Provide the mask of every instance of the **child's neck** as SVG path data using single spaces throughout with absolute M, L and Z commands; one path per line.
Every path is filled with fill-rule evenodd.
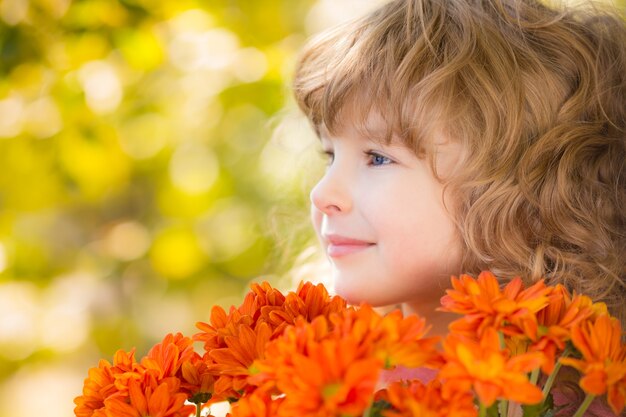
M 452 313 L 441 312 L 436 310 L 440 305 L 439 300 L 438 300 L 432 304 L 421 302 L 403 303 L 401 306 L 403 314 L 406 316 L 413 314 L 419 315 L 421 317 L 425 318 L 427 326 L 431 326 L 427 336 L 445 336 L 448 332 L 448 325 L 456 318 Z

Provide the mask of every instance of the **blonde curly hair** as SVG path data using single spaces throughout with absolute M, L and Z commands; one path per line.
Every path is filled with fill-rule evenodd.
M 505 279 L 521 276 L 530 281 L 545 277 L 550 284 L 563 283 L 567 288 L 606 303 L 613 314 L 626 323 L 626 275 L 625 271 L 626 227 L 626 105 L 626 26 L 620 12 L 596 5 L 574 8 L 551 6 L 531 0 L 394 0 L 366 16 L 318 35 L 306 46 L 298 61 L 293 86 L 298 104 L 318 133 L 321 127 L 334 134 L 347 119 L 341 115 L 350 106 L 350 122 L 365 129 L 365 120 L 373 109 L 379 112 L 388 125 L 387 142 L 396 134 L 420 156 L 429 157 L 435 175 L 433 135 L 439 131 L 463 145 L 464 156 L 460 173 L 445 179 L 447 202 L 464 246 L 463 272 L 475 274 L 487 268 Z

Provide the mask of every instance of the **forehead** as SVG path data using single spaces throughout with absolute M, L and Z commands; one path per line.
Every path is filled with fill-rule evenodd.
M 339 139 L 345 136 L 358 137 L 374 143 L 389 145 L 396 145 L 405 144 L 391 122 L 386 119 L 377 108 L 368 108 L 367 112 L 355 105 L 343 107 L 330 126 L 322 122 L 317 128 L 319 139 L 324 140 Z

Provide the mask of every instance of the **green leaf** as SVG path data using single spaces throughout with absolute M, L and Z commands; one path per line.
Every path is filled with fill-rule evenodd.
M 498 403 L 496 400 L 490 407 L 486 409 L 486 417 L 499 417 Z
M 370 417 L 383 417 L 383 411 L 387 410 L 392 409 L 392 405 L 388 402 L 384 400 L 378 400 L 373 403 L 370 409 L 369 414 Z
M 553 417 L 555 412 L 553 399 L 550 393 L 542 403 L 530 405 L 522 405 L 523 417 Z

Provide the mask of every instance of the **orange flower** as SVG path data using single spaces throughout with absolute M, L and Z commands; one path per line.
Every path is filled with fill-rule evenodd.
M 488 407 L 498 398 L 508 399 L 525 404 L 537 403 L 542 400 L 542 394 L 538 387 L 529 382 L 526 373 L 540 366 L 544 357 L 538 352 L 527 353 L 511 357 L 508 351 L 500 349 L 500 343 L 498 335 L 494 329 L 487 328 L 479 342 L 457 335 L 451 335 L 444 341 L 444 348 L 447 361 L 439 374 L 439 378 L 445 381 L 444 390 L 452 390 L 461 391 L 473 388 L 482 404 Z
M 374 311 L 371 306 L 364 304 L 357 310 L 346 310 L 341 314 L 330 316 L 335 332 L 352 338 L 365 348 L 371 348 L 374 355 L 382 360 L 386 368 L 391 368 L 400 365 L 407 367 L 418 367 L 433 363 L 438 357 L 435 348 L 440 339 L 436 337 L 428 338 L 424 337 L 428 329 L 423 318 L 413 315 L 404 318 L 400 311 L 396 310 L 384 316 Z
M 277 290 L 271 287 L 266 281 L 260 284 L 251 284 L 251 290 L 246 296 L 241 306 L 237 308 L 232 306 L 228 314 L 219 306 L 212 307 L 210 323 L 197 322 L 196 326 L 202 331 L 194 336 L 194 340 L 203 341 L 207 350 L 226 347 L 224 337 L 237 335 L 237 325 L 244 324 L 254 328 L 258 322 L 266 322 L 272 330 L 272 338 L 278 336 L 286 326 L 295 323 L 296 318 L 302 317 L 308 322 L 320 315 L 327 316 L 342 311 L 346 306 L 345 300 L 336 296 L 330 296 L 322 284 L 315 285 L 309 282 L 299 284 L 297 292 L 290 292 L 285 296 Z
M 308 323 L 301 317 L 297 319 L 294 327 L 287 328 L 281 336 L 266 345 L 264 359 L 255 361 L 252 367 L 254 371 L 252 376 L 248 378 L 248 382 L 267 392 L 281 393 L 276 388 L 277 375 L 278 370 L 291 367 L 293 366 L 293 358 L 297 355 L 304 355 L 308 345 L 312 343 L 318 343 L 330 334 L 329 325 L 328 320 L 324 317 L 319 317 Z
M 158 384 L 155 378 L 147 377 L 144 381 L 130 380 L 128 385 L 129 391 L 129 397 L 112 396 L 105 401 L 106 417 L 187 417 L 195 411 L 196 406 L 184 405 L 188 394 L 178 392 L 179 386 L 179 381 L 175 378 L 167 378 Z
M 115 384 L 117 376 L 127 373 L 139 376 L 136 372 L 139 366 L 135 360 L 134 349 L 127 353 L 119 349 L 115 354 L 113 365 L 104 359 L 100 361 L 98 367 L 92 368 L 88 371 L 88 378 L 84 380 L 83 395 L 75 398 L 74 402 L 76 405 L 74 412 L 77 417 L 104 417 L 104 400 L 111 395 L 119 392 L 119 388 Z
M 338 296 L 330 296 L 325 287 L 321 284 L 315 285 L 309 282 L 303 283 L 301 282 L 296 292 L 291 292 L 287 294 L 284 303 L 280 309 L 276 308 L 264 307 L 261 310 L 262 320 L 270 324 L 273 329 L 273 337 L 281 334 L 286 326 L 294 324 L 297 318 L 300 317 L 309 322 L 319 316 L 330 317 L 330 315 L 343 311 L 346 307 L 346 301 Z
M 621 343 L 622 333 L 621 326 L 618 320 L 607 315 L 601 315 L 593 323 L 589 321 L 580 323 L 572 329 L 572 342 L 582 355 L 582 359 L 566 358 L 560 359 L 561 363 L 572 366 L 583 373 L 580 383 L 581 388 L 590 395 L 601 395 L 608 392 L 608 402 L 615 414 L 620 414 L 624 407 L 626 398 L 626 347 Z
M 251 290 L 246 296 L 242 305 L 237 308 L 232 307 L 228 314 L 220 307 L 214 307 L 211 312 L 210 323 L 196 323 L 201 332 L 194 336 L 194 340 L 204 342 L 205 353 L 204 360 L 209 370 L 219 376 L 215 383 L 215 394 L 224 398 L 231 397 L 238 398 L 247 388 L 246 380 L 250 373 L 250 367 L 255 359 L 262 358 L 265 343 L 281 334 L 286 326 L 293 324 L 299 318 L 309 321 L 320 315 L 326 316 L 343 310 L 346 306 L 345 301 L 338 297 L 330 297 L 323 285 L 314 285 L 310 283 L 301 283 L 297 291 L 289 293 L 286 297 L 264 281 L 262 284 L 251 284 Z
M 166 377 L 176 376 L 180 373 L 180 369 L 183 363 L 190 360 L 194 356 L 193 341 L 191 338 L 183 336 L 180 332 L 175 335 L 171 334 L 166 335 L 162 342 L 152 347 L 147 356 L 142 359 L 141 364 L 146 369 L 152 369 L 158 372 L 158 378 L 162 379 Z
M 418 416 L 441 417 L 474 417 L 478 415 L 473 396 L 470 392 L 466 391 L 452 392 L 444 396 L 441 384 L 437 379 L 425 385 L 419 381 L 403 382 L 396 382 L 390 385 L 385 391 L 385 400 L 390 403 L 393 408 L 382 412 L 385 417 L 409 417 Z
M 244 325 L 237 326 L 237 334 L 232 336 L 226 336 L 224 340 L 226 348 L 213 349 L 206 354 L 212 361 L 207 367 L 212 371 L 218 372 L 219 376 L 215 386 L 215 394 L 222 398 L 231 397 L 239 397 L 240 391 L 244 390 L 247 384 L 246 380 L 251 374 L 251 366 L 256 359 L 263 359 L 266 344 L 270 341 L 271 330 L 267 323 L 260 322 L 254 329 Z
M 279 393 L 285 393 L 283 401 L 278 410 L 278 416 L 313 416 L 360 415 L 364 411 L 373 395 L 379 372 L 382 367 L 382 361 L 372 355 L 373 349 L 364 347 L 356 340 L 348 335 L 330 332 L 326 318 L 320 315 L 313 323 L 307 323 L 302 319 L 298 320 L 295 326 L 287 329 L 283 335 L 270 343 L 267 348 L 265 360 L 256 362 L 261 373 L 254 378 L 261 381 L 272 380 L 264 386 L 269 388 L 276 387 Z
M 594 310 L 599 310 L 587 296 L 578 295 L 572 298 L 570 294 L 563 285 L 557 284 L 552 290 L 549 296 L 549 304 L 537 313 L 539 331 L 534 335 L 527 335 L 530 339 L 529 350 L 542 352 L 546 358 L 542 366 L 542 370 L 545 374 L 549 374 L 553 371 L 557 356 L 564 351 L 566 342 L 570 339 L 571 329 L 582 321 L 594 316 Z
M 525 290 L 519 277 L 513 279 L 501 290 L 497 279 L 491 272 L 483 271 L 476 280 L 468 275 L 461 275 L 460 278 L 452 277 L 452 283 L 453 289 L 446 291 L 446 295 L 441 300 L 442 307 L 438 310 L 464 314 L 462 318 L 450 324 L 450 330 L 459 333 L 472 337 L 481 337 L 487 328 L 492 328 L 509 336 L 524 334 L 536 335 L 537 329 L 537 323 L 535 313 L 547 305 L 550 288 L 546 287 L 543 280 L 537 282 Z
M 367 406 L 373 394 L 382 363 L 375 358 L 360 358 L 356 344 L 349 340 L 324 340 L 320 344 L 310 346 L 307 352 L 307 356 L 302 355 L 293 358 L 293 367 L 279 370 L 277 386 L 286 396 L 280 415 L 284 416 L 343 415 L 360 415 Z
M 294 324 L 296 317 L 304 317 L 308 322 L 319 315 L 327 316 L 332 313 L 341 311 L 346 305 L 344 300 L 339 297 L 331 297 L 322 284 L 301 283 L 297 291 L 288 293 L 286 297 L 277 290 L 271 287 L 269 283 L 265 282 L 259 284 L 253 283 L 241 306 L 231 308 L 228 314 L 219 306 L 212 307 L 210 323 L 199 322 L 195 325 L 202 331 L 194 336 L 194 340 L 205 342 L 205 349 L 208 351 L 212 349 L 225 347 L 224 338 L 236 334 L 236 327 L 240 324 L 244 324 L 254 328 L 258 321 L 269 323 L 273 336 L 280 334 L 285 325 Z
M 195 352 L 194 356 L 189 360 L 182 363 L 180 375 L 181 385 L 181 391 L 189 393 L 190 401 L 196 403 L 206 403 L 212 398 L 213 402 L 221 400 L 223 398 L 217 398 L 214 394 L 215 375 L 208 367 L 204 360 Z
M 232 336 L 237 334 L 237 329 L 238 325 L 254 326 L 254 321 L 251 315 L 243 315 L 233 306 L 228 315 L 221 306 L 213 306 L 211 310 L 210 319 L 210 323 L 199 322 L 195 325 L 202 331 L 193 336 L 194 341 L 204 341 L 204 349 L 207 351 L 214 349 L 227 347 L 224 341 L 225 337 Z M 253 303 L 252 297 L 249 293 L 245 300 L 248 300 L 249 304 Z
M 258 390 L 249 395 L 243 396 L 240 400 L 233 404 L 231 413 L 227 414 L 227 417 L 274 417 L 278 415 L 278 408 L 281 404 L 284 398 L 278 398 L 272 399 L 270 395 L 262 390 Z
M 434 345 L 438 342 L 438 338 L 423 338 L 426 328 L 424 320 L 415 316 L 404 318 L 399 310 L 383 317 L 367 305 L 362 305 L 360 309 L 346 309 L 339 314 L 332 314 L 328 321 L 322 314 L 308 324 L 301 316 L 293 328 L 287 328 L 283 335 L 268 345 L 264 360 L 257 361 L 255 365 L 259 372 L 247 381 L 267 391 L 286 394 L 281 413 L 299 415 L 320 408 L 323 415 L 331 415 L 342 410 L 349 414 L 367 405 L 367 392 L 371 397 L 371 389 L 377 381 L 379 372 L 383 366 L 388 368 L 400 365 L 415 367 L 430 363 L 437 357 Z

